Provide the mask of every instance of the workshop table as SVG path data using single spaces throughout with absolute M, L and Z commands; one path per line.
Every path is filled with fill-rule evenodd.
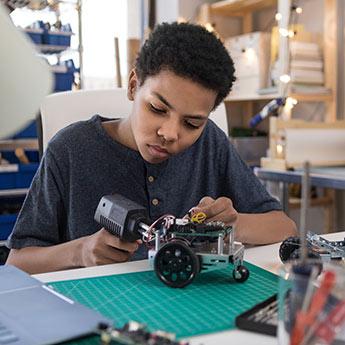
M 127 273 L 131 272 L 148 271 L 148 260 L 146 260 L 132 262 L 76 269 L 47 273 L 34 275 L 34 277 L 44 282 L 53 282 L 76 279 L 96 277 Z M 248 345 L 254 344 L 267 345 L 277 344 L 277 338 L 235 329 L 234 329 L 232 330 L 193 337 L 190 338 L 191 345 L 216 345 L 235 344 L 240 343 Z M 281 264 L 278 254 L 280 243 L 269 245 L 252 247 L 245 250 L 244 259 L 250 263 L 254 264 L 273 273 L 277 273 Z M 333 240 L 341 240 L 345 237 L 345 232 L 324 235 L 326 239 Z

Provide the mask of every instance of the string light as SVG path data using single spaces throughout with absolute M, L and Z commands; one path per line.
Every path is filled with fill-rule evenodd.
M 276 21 L 280 21 L 282 18 L 282 14 L 278 12 L 279 13 L 276 13 L 275 17 Z
M 297 7 L 295 11 L 296 11 L 296 13 L 300 14 L 304 11 L 303 10 L 301 7 Z
M 279 28 L 279 32 L 281 36 L 286 37 L 290 36 L 289 35 L 289 30 L 288 30 L 284 28 Z
M 286 84 L 290 82 L 291 79 L 290 75 L 286 74 L 284 74 L 279 77 L 281 78 L 279 78 L 281 82 Z

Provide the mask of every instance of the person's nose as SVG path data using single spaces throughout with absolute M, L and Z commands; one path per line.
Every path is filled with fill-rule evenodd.
M 164 142 L 174 142 L 178 140 L 179 136 L 179 121 L 176 119 L 169 118 L 171 119 L 166 119 L 160 126 L 157 132 L 158 136 L 162 138 Z

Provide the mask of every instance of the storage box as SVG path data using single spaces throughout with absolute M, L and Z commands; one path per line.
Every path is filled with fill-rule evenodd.
M 56 31 L 45 31 L 43 35 L 43 43 L 46 44 L 50 45 L 59 46 L 70 47 L 72 32 Z
M 27 164 L 12 164 L 7 166 L 5 165 L 0 167 L 0 190 L 6 189 L 25 188 L 30 187 L 31 182 L 38 168 L 39 163 L 31 163 Z
M 43 34 L 44 30 L 42 29 L 25 29 L 24 31 L 31 39 L 35 44 L 42 44 L 43 40 Z
M 55 85 L 54 90 L 57 91 L 64 91 L 71 90 L 74 80 L 74 74 L 77 70 L 74 65 L 73 60 L 68 60 L 63 62 L 59 65 L 52 66 L 52 71 L 54 72 L 55 80 Z
M 270 34 L 263 32 L 256 32 L 225 39 L 225 46 L 229 52 L 235 64 L 235 75 L 237 79 L 234 84 L 231 94 L 233 96 L 243 96 L 248 97 L 253 96 L 257 96 L 257 90 L 268 86 L 269 76 L 270 54 Z
M 5 215 L 0 215 L 0 241 L 2 241 L 6 240 L 11 233 L 15 223 L 18 215 L 16 214 L 7 214 Z

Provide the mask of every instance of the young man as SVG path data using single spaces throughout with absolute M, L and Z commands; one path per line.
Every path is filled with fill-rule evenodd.
M 295 234 L 295 225 L 281 210 L 280 204 L 268 194 L 250 170 L 241 160 L 224 133 L 208 118 L 209 114 L 228 94 L 235 78 L 233 63 L 222 43 L 213 35 L 200 26 L 174 23 L 159 25 L 145 43 L 138 56 L 135 69 L 129 74 L 128 97 L 133 103 L 132 114 L 126 119 L 106 120 L 97 115 L 89 120 L 73 124 L 59 132 L 50 142 L 8 243 L 11 250 L 7 263 L 15 265 L 31 273 L 35 273 L 118 262 L 146 257 L 145 248 L 137 243 L 126 243 L 113 236 L 93 220 L 94 212 L 102 195 L 118 193 L 146 207 L 153 221 L 166 212 L 182 218 L 192 206 L 206 213 L 208 220 L 219 220 L 236 226 L 237 240 L 247 243 L 260 244 L 276 242 Z

